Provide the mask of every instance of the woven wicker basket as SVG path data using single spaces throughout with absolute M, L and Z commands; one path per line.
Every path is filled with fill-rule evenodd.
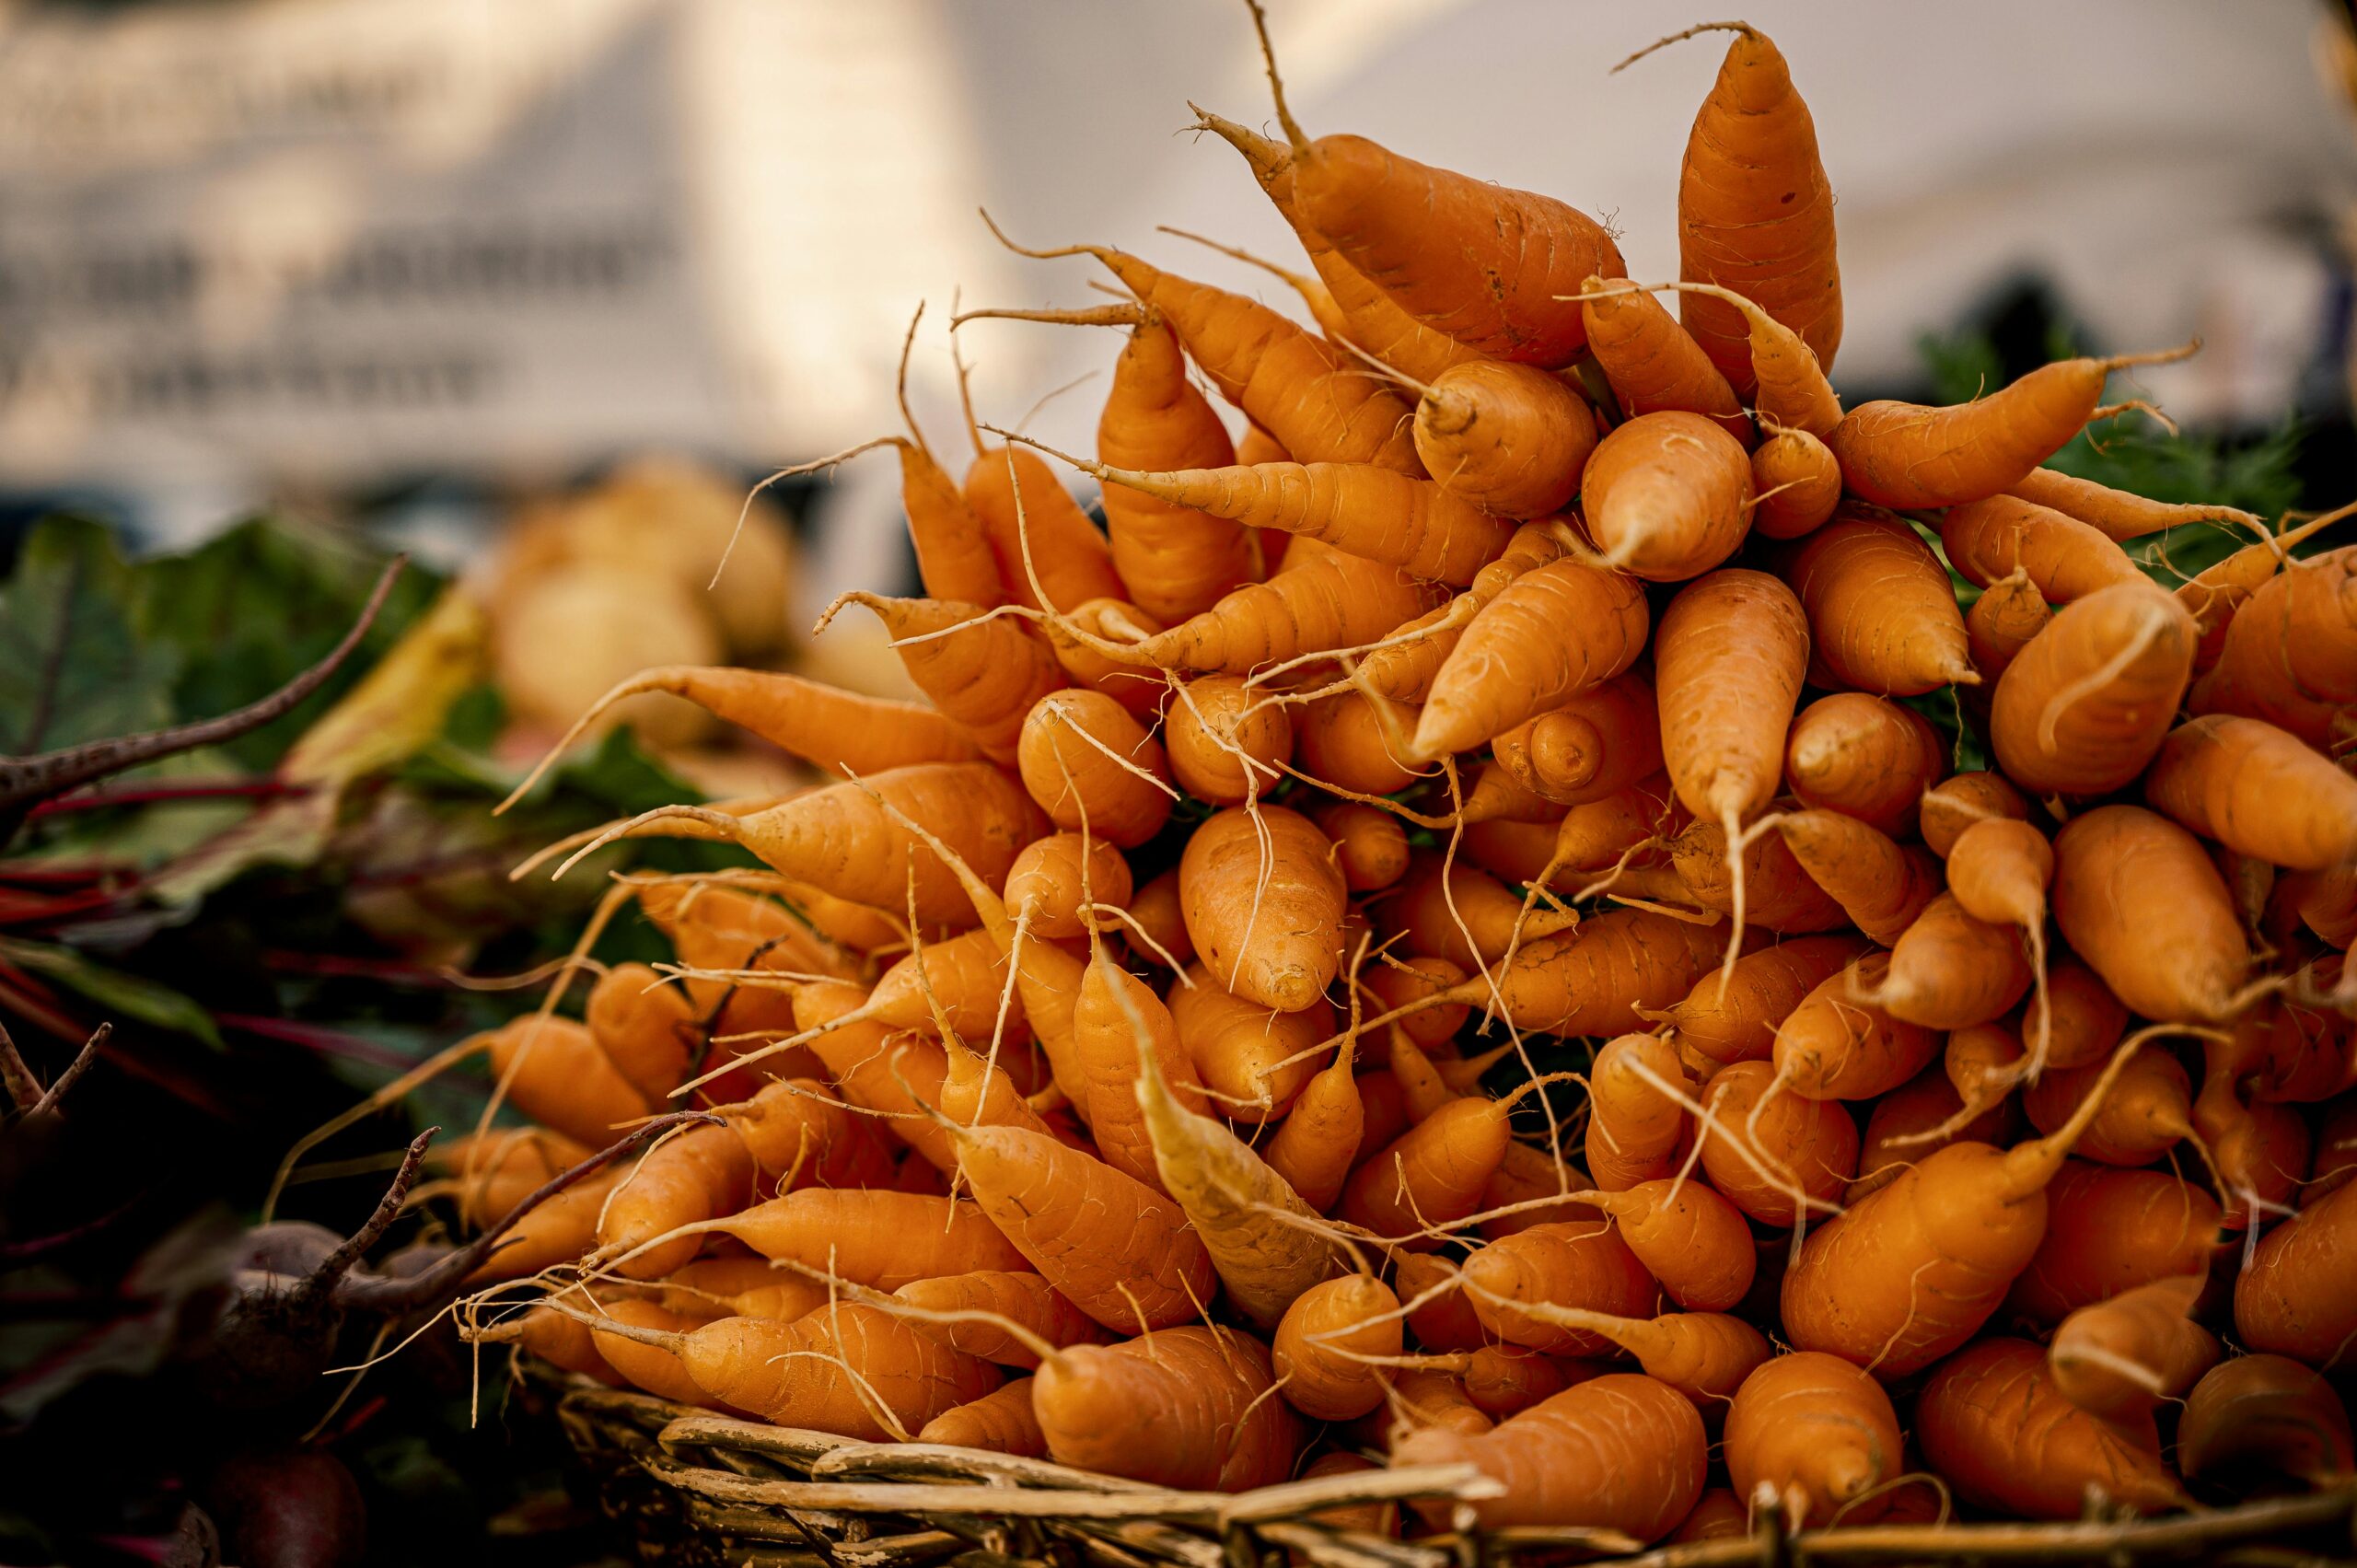
M 2165 1518 L 2049 1524 L 1905 1525 L 1715 1539 L 1646 1551 L 1608 1529 L 1462 1530 L 1405 1541 L 1325 1527 L 1306 1516 L 1352 1502 L 1478 1495 L 1488 1483 L 1466 1467 L 1367 1471 L 1228 1494 L 1176 1492 L 1031 1460 L 940 1446 L 865 1443 L 715 1415 L 644 1395 L 581 1384 L 564 1390 L 558 1410 L 567 1435 L 597 1478 L 603 1507 L 634 1532 L 645 1561 L 782 1568 L 924 1568 L 956 1560 L 961 1567 L 1258 1568 L 1290 1562 L 1319 1568 L 1447 1568 L 1608 1562 L 1624 1568 L 1799 1568 L 1805 1564 L 2005 1563 L 2216 1564 L 2237 1568 L 2346 1568 L 2357 1552 L 2357 1487 Z

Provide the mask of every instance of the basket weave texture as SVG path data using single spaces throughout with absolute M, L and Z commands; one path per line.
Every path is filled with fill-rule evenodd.
M 1353 1502 L 1479 1496 L 1490 1483 L 1469 1467 L 1427 1467 L 1322 1478 L 1235 1494 L 1178 1492 L 1038 1461 L 939 1446 L 866 1443 L 714 1414 L 648 1396 L 583 1384 L 563 1392 L 558 1412 L 567 1436 L 597 1478 L 602 1506 L 633 1531 L 645 1562 L 781 1568 L 1018 1568 L 1100 1564 L 1121 1568 L 1529 1568 L 1556 1563 L 1609 1562 L 1620 1568 L 1805 1568 L 1808 1564 L 2103 1563 L 2108 1568 L 2192 1562 L 2224 1568 L 2357 1568 L 2357 1486 L 2154 1519 L 2091 1517 L 2076 1523 L 1896 1525 L 1720 1539 L 1652 1549 L 1600 1528 L 1461 1530 L 1405 1541 L 1328 1527 L 1308 1516 Z

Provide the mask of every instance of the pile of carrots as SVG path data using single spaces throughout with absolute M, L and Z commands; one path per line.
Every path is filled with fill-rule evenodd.
M 2039 466 L 2096 420 L 2123 358 L 2064 360 L 1961 407 L 1842 403 L 1828 376 L 1842 331 L 1832 196 L 1807 110 L 1771 40 L 1734 23 L 1684 158 L 1678 282 L 1631 283 L 1611 233 L 1571 206 L 1294 123 L 1271 59 L 1280 138 L 1202 112 L 1302 239 L 1307 324 L 1107 246 L 1081 246 L 1123 297 L 1045 319 L 1125 329 L 1092 459 L 1062 459 L 1103 484 L 1102 525 L 1066 493 L 1057 458 L 1004 433 L 954 480 L 911 424 L 895 449 L 924 597 L 846 596 L 884 622 L 926 704 L 892 703 L 749 669 L 652 669 L 614 693 L 675 692 L 839 779 L 784 798 L 658 809 L 567 849 L 664 834 L 740 844 L 767 869 L 621 879 L 613 893 L 669 935 L 677 962 L 607 970 L 576 1023 L 548 1004 L 475 1042 L 533 1128 L 482 1133 L 451 1156 L 462 1209 L 485 1217 L 637 1121 L 686 1106 L 712 1113 L 535 1212 L 483 1271 L 469 1331 L 602 1380 L 802 1429 L 1019 1453 L 1178 1488 L 1237 1489 L 1376 1466 L 1468 1461 L 1495 1480 L 1481 1524 L 1604 1526 L 1643 1541 L 1906 1519 L 2165 1511 L 2352 1471 L 2351 1424 L 2335 1387 L 2357 1342 L 2357 981 L 2344 963 L 2357 912 L 2357 548 L 2293 558 L 2305 536 L 2222 508 L 2157 504 Z M 2251 543 L 2173 589 L 2140 570 L 2126 543 L 2195 523 L 2248 528 Z M 1984 740 L 1992 767 L 1956 773 L 1924 697 Z M 1446 1502 L 1337 1517 L 1377 1532 L 1451 1527 Z

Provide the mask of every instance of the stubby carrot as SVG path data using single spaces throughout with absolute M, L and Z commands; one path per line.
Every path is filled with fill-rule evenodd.
M 1871 402 L 1852 410 L 1829 438 L 1849 489 L 1867 502 L 1900 509 L 1945 508 L 1986 498 L 2016 485 L 2096 417 L 2107 379 L 2114 370 L 2183 357 L 2190 348 L 2165 354 L 2067 359 L 2042 366 L 1991 395 L 1953 407 L 1930 407 L 1892 401 Z
M 1468 749 L 1623 672 L 1634 663 L 1643 647 L 1649 617 L 1643 594 L 1632 576 L 1565 559 L 1527 572 L 1479 610 L 1438 671 L 1415 729 L 1411 760 L 1428 760 Z
M 1794 540 L 1814 531 L 1835 516 L 1840 496 L 1841 481 L 1838 463 L 1828 446 L 1805 430 L 1778 427 L 1753 451 L 1751 459 L 1755 502 L 1752 528 L 1761 537 L 1772 540 Z
M 1559 511 L 1579 492 L 1583 473 L 1598 439 L 1596 419 L 1587 402 L 1563 380 L 1540 369 L 1476 358 L 1452 367 L 1422 388 L 1413 428 L 1417 451 L 1426 470 L 1442 488 L 1489 513 L 1506 517 L 1541 517 Z
M 1833 520 L 1794 547 L 1780 571 L 1808 615 L 1814 667 L 1831 684 L 1893 696 L 1919 695 L 1951 683 L 1977 680 L 1970 665 L 1965 624 L 1945 573 L 1935 557 L 1904 524 L 1864 513 L 1837 511 Z
M 2290 869 L 2320 870 L 2357 859 L 2357 780 L 2296 738 L 2263 721 L 2229 714 L 2213 714 L 2194 720 L 2170 732 L 2142 784 L 2147 802 L 2182 825 L 2252 857 Z
M 1248 1334 L 1207 1326 L 1183 1326 L 1111 1345 L 1072 1347 L 1045 1361 L 1033 1380 L 1033 1405 L 1055 1460 L 1076 1468 L 1185 1490 L 1246 1491 L 1286 1478 L 1302 1440 L 1299 1420 L 1281 1399 L 1272 1397 L 1270 1352 Z
M 2222 1017 L 2230 1010 L 2252 959 L 2247 935 L 2213 864 L 2189 833 L 2154 813 L 2131 806 L 2107 806 L 2071 819 L 2054 840 L 2056 872 L 2051 901 L 2058 927 L 2073 947 L 2131 1011 L 2148 1018 L 2201 1020 Z
M 1953 568 L 1983 589 L 2016 572 L 2026 576 L 2045 601 L 2064 604 L 2117 583 L 2137 581 L 2143 575 L 2124 551 L 2099 531 L 2064 514 L 2006 494 L 1948 508 L 1938 525 L 1943 550 Z
M 1470 1462 L 1504 1485 L 1504 1494 L 1469 1504 L 1485 1527 L 1580 1526 L 1618 1530 L 1643 1542 L 1661 1538 L 1687 1515 L 1702 1491 L 1707 1470 L 1707 1435 L 1692 1401 L 1655 1378 L 1640 1375 L 1614 1374 L 1582 1382 L 1478 1436 L 1436 1424 L 1408 1434 L 1392 1446 L 1392 1465 Z M 1429 1521 L 1445 1522 L 1452 1504 L 1418 1504 Z
M 1862 692 L 1838 692 L 1808 704 L 1794 719 L 1784 750 L 1785 784 L 1805 807 L 1841 812 L 1895 837 L 1906 837 L 1913 829 L 1924 792 L 1939 781 L 1949 766 L 1947 745 L 1928 721 L 1900 703 Z
M 1416 319 L 1493 358 L 1551 368 L 1570 363 L 1585 342 L 1580 285 L 1589 275 L 1620 276 L 1623 263 L 1609 234 L 1592 219 L 1563 203 L 1415 162 L 1356 135 L 1335 134 L 1310 140 L 1290 115 L 1256 6 L 1280 123 L 1292 148 L 1295 189 L 1302 217 L 1347 261 Z
M 1624 413 L 1632 417 L 1661 411 L 1680 411 L 1708 417 L 1748 447 L 1757 437 L 1732 385 L 1691 335 L 1647 291 L 1629 283 L 1591 276 L 1584 281 L 1582 304 L 1589 347 Z
M 1607 435 L 1588 460 L 1581 481 L 1582 516 L 1608 565 L 1648 580 L 1673 583 L 1694 577 L 1722 563 L 1740 545 L 1751 524 L 1751 468 L 1742 445 L 1709 418 L 1678 411 L 1664 411 L 1633 417 Z
M 1818 362 L 1829 367 L 1842 335 L 1842 303 L 1836 250 L 1834 196 L 1819 156 L 1813 121 L 1780 51 L 1766 35 L 1740 22 L 1707 25 L 1736 33 L 1711 91 L 1697 114 L 1682 164 L 1678 200 L 1681 278 L 1736 289 L 1799 336 Z M 1754 390 L 1748 333 L 1742 317 L 1716 300 L 1690 296 L 1683 301 L 1686 326 L 1741 393 Z
M 2040 1347 L 2021 1339 L 1994 1339 L 1971 1346 L 1946 1361 L 1927 1383 L 1916 1407 L 1916 1434 L 1929 1462 L 1967 1502 L 2032 1519 L 2076 1520 L 2091 1486 L 2117 1502 L 2148 1511 L 2166 1511 L 2186 1505 L 2185 1492 L 2162 1461 L 2148 1416 L 2134 1434 L 2073 1406 L 2052 1385 Z
M 2233 1478 L 2238 1471 L 2258 1477 L 2293 1476 L 2315 1485 L 2331 1484 L 2357 1470 L 2357 1450 L 2347 1410 L 2330 1384 L 2312 1370 L 2286 1357 L 2259 1353 L 2237 1357 L 2214 1366 L 2194 1386 L 2177 1429 L 2177 1461 L 2187 1481 L 2199 1482 Z
M 1897 1413 L 1881 1387 L 1845 1360 L 1820 1353 L 1802 1352 L 1775 1357 L 1751 1373 L 1736 1394 L 1727 1413 L 1725 1453 L 1729 1474 L 1739 1496 L 1779 1512 L 1787 1531 L 1830 1523 L 1836 1514 L 1906 1469 Z
M 1313 1005 L 1339 972 L 1340 957 L 1331 939 L 1347 900 L 1347 889 L 1331 858 L 1330 844 L 1307 819 L 1284 807 L 1264 807 L 1252 814 L 1233 807 L 1212 817 L 1190 834 L 1180 863 L 1180 896 L 1191 943 L 1209 970 L 1232 992 L 1279 1012 L 1298 1012 Z
M 2189 1318 L 2209 1280 L 2205 1273 L 2178 1276 L 2137 1288 L 2104 1303 L 2078 1309 L 2062 1322 L 2048 1350 L 2049 1376 L 2057 1389 L 2081 1409 L 2106 1419 L 2131 1419 L 2150 1411 L 2160 1400 L 2182 1398 L 2221 1358 L 2217 1338 Z

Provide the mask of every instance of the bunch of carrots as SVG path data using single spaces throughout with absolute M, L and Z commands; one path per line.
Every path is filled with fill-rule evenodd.
M 671 938 L 677 962 L 603 971 L 578 1022 L 546 1005 L 472 1042 L 533 1128 L 481 1132 L 447 1156 L 462 1211 L 488 1217 L 633 1124 L 684 1106 L 709 1112 L 532 1213 L 480 1273 L 468 1331 L 595 1378 L 801 1429 L 1018 1453 L 1183 1489 L 1239 1488 L 1373 1466 L 1468 1461 L 1494 1480 L 1482 1524 L 1605 1526 L 1643 1541 L 1950 1516 L 2077 1518 L 2092 1498 L 2147 1513 L 2353 1469 L 2350 1422 L 2333 1385 L 2357 1344 L 2357 548 L 2294 558 L 2306 535 L 2218 507 L 2162 505 L 2040 467 L 2094 421 L 2125 357 L 2057 362 L 1965 406 L 1844 405 L 1828 376 L 1842 331 L 1832 197 L 1807 110 L 1770 39 L 1732 23 L 1726 55 L 1684 156 L 1678 282 L 1631 283 L 1610 232 L 1574 208 L 1294 122 L 1271 59 L 1278 138 L 1202 112 L 1302 240 L 1306 270 L 1282 269 L 1314 325 L 1099 244 L 1037 253 L 1094 261 L 1122 298 L 1039 319 L 1125 331 L 1092 458 L 1062 458 L 972 420 L 977 459 L 953 479 L 914 427 L 892 436 L 924 597 L 845 596 L 886 625 L 925 704 L 891 703 L 749 669 L 655 668 L 612 693 L 673 692 L 838 779 L 784 798 L 657 809 L 560 851 L 658 834 L 740 844 L 765 870 L 620 879 L 598 923 L 631 901 Z M 2123 546 L 2190 523 L 2248 528 L 2249 545 L 2171 590 Z M 1942 692 L 1995 761 L 1966 773 L 1910 700 Z M 1376 1532 L 1449 1527 L 1446 1502 L 1334 1520 Z M 1529 1037 L 1592 1043 L 1583 1072 L 1536 1072 Z M 1064 491 L 1059 459 L 1103 484 L 1102 527 Z

